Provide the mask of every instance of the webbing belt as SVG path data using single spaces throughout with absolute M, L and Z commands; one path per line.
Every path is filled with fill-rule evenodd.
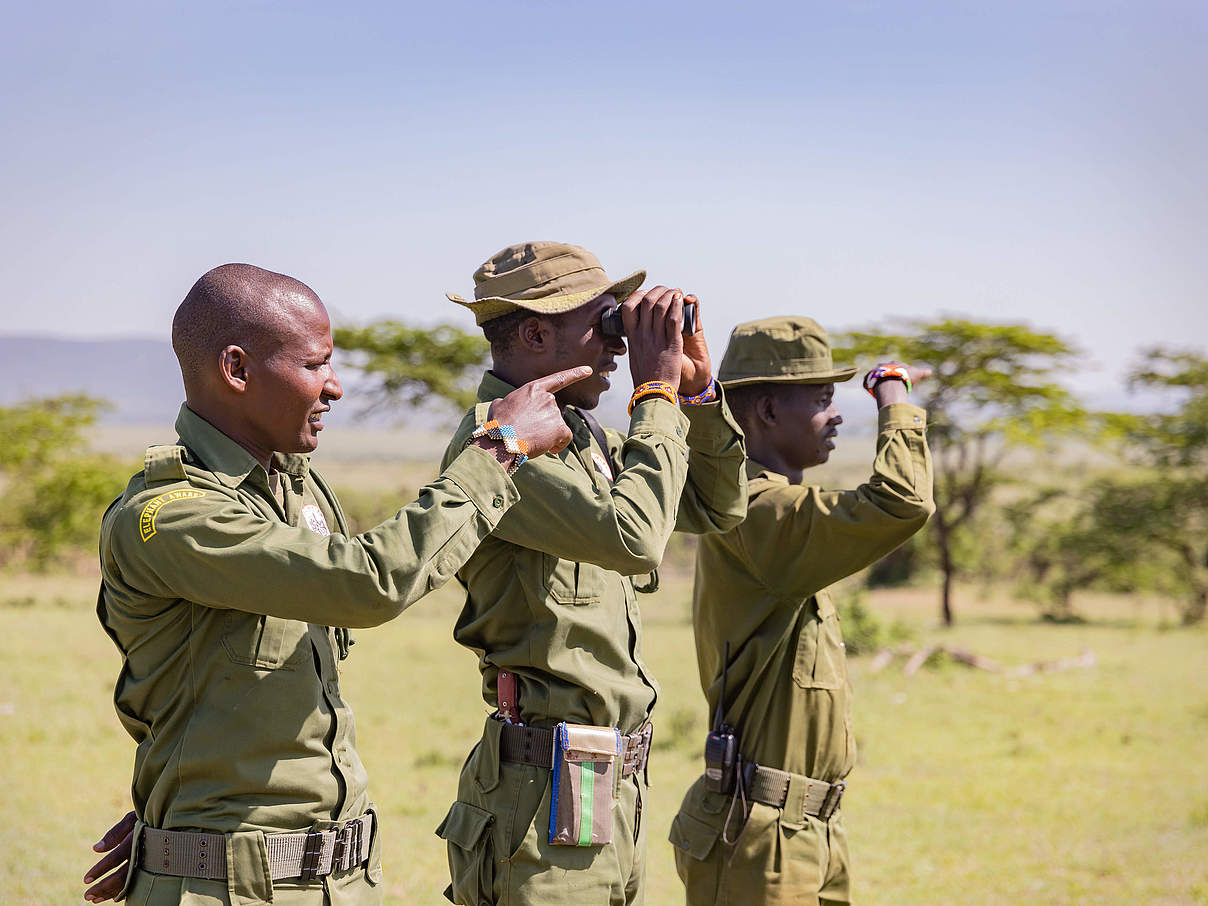
M 304 833 L 265 834 L 272 880 L 295 878 L 307 881 L 361 865 L 367 860 L 373 828 L 373 816 L 369 814 L 346 823 L 342 829 Z M 144 831 L 140 860 L 141 867 L 156 874 L 214 880 L 227 879 L 226 842 L 223 834 L 169 831 L 146 827 Z
M 554 729 L 505 724 L 502 728 L 500 759 L 507 762 L 528 764 L 551 769 L 553 764 Z M 644 769 L 648 758 L 653 727 L 648 723 L 642 730 L 633 734 L 621 736 L 622 750 L 621 777 L 627 777 Z
M 827 821 L 838 808 L 847 784 L 842 780 L 831 783 L 748 762 L 745 767 L 745 786 L 747 798 L 777 808 L 785 808 L 791 817 L 811 816 Z

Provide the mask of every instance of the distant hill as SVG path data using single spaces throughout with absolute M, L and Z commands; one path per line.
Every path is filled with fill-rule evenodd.
M 183 389 L 178 368 L 170 344 L 165 340 L 145 338 L 127 338 L 96 340 L 61 339 L 34 335 L 0 335 L 0 361 L 4 368 L 5 380 L 0 383 L 0 404 L 11 404 L 25 398 L 82 392 L 108 400 L 114 407 L 102 417 L 106 423 L 145 424 L 171 422 L 183 398 Z
M 165 339 L 135 338 L 80 340 L 33 335 L 0 335 L 0 360 L 6 379 L 0 383 L 0 406 L 24 399 L 81 391 L 109 401 L 113 408 L 101 415 L 102 425 L 171 426 L 184 396 L 179 370 L 169 342 Z M 415 429 L 444 432 L 456 425 L 460 416 L 443 405 L 436 411 L 412 410 L 401 414 L 391 411 L 360 412 L 357 372 L 349 368 L 339 370 L 346 396 L 326 421 L 333 427 L 388 429 L 404 424 Z M 627 373 L 617 379 L 618 387 L 604 398 L 597 414 L 605 424 L 622 429 L 627 422 L 625 407 L 630 389 Z

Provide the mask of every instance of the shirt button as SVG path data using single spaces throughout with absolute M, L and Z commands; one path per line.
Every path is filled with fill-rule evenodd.
M 922 419 L 918 416 L 917 415 L 913 417 L 914 422 L 917 423 L 921 423 Z
M 677 436 L 683 439 L 684 435 L 683 430 L 681 426 L 677 426 L 676 431 Z
M 502 496 L 494 496 L 492 503 L 493 507 L 497 509 L 502 509 L 504 504 L 504 500 Z

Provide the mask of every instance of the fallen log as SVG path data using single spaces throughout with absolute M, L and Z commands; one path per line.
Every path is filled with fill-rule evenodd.
M 938 644 L 934 644 L 918 649 L 907 646 L 881 648 L 869 661 L 868 672 L 873 673 L 883 670 L 897 657 L 907 657 L 902 673 L 908 677 L 915 675 L 936 654 L 945 654 L 954 661 L 974 669 L 1001 674 L 1007 677 L 1015 678 L 1043 673 L 1059 672 L 1072 669 L 1091 669 L 1098 663 L 1092 651 L 1086 648 L 1077 656 L 1048 661 L 1041 661 L 1008 667 L 993 659 L 965 649 Z

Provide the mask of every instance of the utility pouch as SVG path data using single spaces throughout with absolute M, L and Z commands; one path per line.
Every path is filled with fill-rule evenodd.
M 619 732 L 613 728 L 568 724 L 564 722 L 555 727 L 552 775 L 552 792 L 548 843 L 559 845 L 580 846 L 596 846 L 612 843 L 614 773 L 621 745 Z

